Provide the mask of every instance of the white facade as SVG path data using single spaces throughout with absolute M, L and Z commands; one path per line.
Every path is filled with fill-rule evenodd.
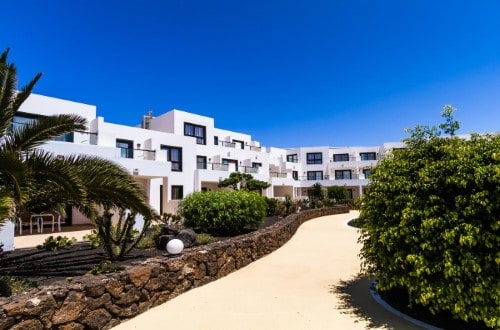
M 20 116 L 63 114 L 77 114 L 88 119 L 88 132 L 75 132 L 72 138 L 62 141 L 52 141 L 44 145 L 44 149 L 58 155 L 82 154 L 95 155 L 112 160 L 124 167 L 142 185 L 152 206 L 159 212 L 175 212 L 180 199 L 195 191 L 218 189 L 218 182 L 228 177 L 231 172 L 238 171 L 252 174 L 257 179 L 268 182 L 272 185 L 262 193 L 268 197 L 283 198 L 287 196 L 294 198 L 307 198 L 307 189 L 317 182 L 324 186 L 340 185 L 348 188 L 353 198 L 359 197 L 368 183 L 368 168 L 373 165 L 391 149 L 402 147 L 402 143 L 388 143 L 381 146 L 359 147 L 313 147 L 290 149 L 263 147 L 249 135 L 215 128 L 214 119 L 174 109 L 157 117 L 144 116 L 142 125 L 149 128 L 127 126 L 104 122 L 104 118 L 95 116 L 97 107 L 39 95 L 31 95 L 20 109 Z M 86 221 L 81 215 L 73 214 L 73 223 Z

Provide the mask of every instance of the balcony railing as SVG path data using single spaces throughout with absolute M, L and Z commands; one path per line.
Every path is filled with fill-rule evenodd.
M 262 148 L 261 147 L 253 146 L 249 146 L 249 149 L 252 151 L 256 151 L 260 152 Z
M 237 145 L 233 142 L 223 141 L 219 141 L 218 144 L 219 145 L 224 147 L 235 148 L 236 146 Z
M 120 157 L 123 158 L 138 159 L 151 160 L 155 160 L 156 158 L 156 151 L 154 150 L 139 149 L 125 148 L 117 148 L 120 149 Z
M 227 171 L 229 170 L 229 166 L 228 164 L 212 163 L 211 166 L 212 170 L 223 171 Z
M 349 175 L 335 175 L 335 180 L 355 180 L 359 179 L 359 174 L 353 174 Z
M 258 173 L 259 169 L 260 168 L 256 167 L 243 166 L 243 169 L 244 173 L 254 173 L 254 174 Z
M 271 172 L 269 173 L 269 177 L 280 178 L 287 178 L 287 173 Z

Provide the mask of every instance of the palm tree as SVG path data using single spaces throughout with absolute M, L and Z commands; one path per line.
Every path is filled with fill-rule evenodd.
M 129 209 L 135 213 L 139 213 L 149 220 L 155 215 L 150 207 L 139 186 L 125 170 L 111 161 L 88 156 L 73 156 L 60 159 L 38 147 L 44 143 L 66 133 L 86 129 L 86 119 L 76 115 L 58 115 L 38 118 L 23 125 L 13 125 L 13 120 L 23 102 L 27 99 L 36 83 L 41 78 L 41 72 L 21 90 L 17 90 L 17 71 L 15 65 L 7 63 L 8 48 L 0 57 L 0 222 L 22 210 L 44 210 L 56 208 L 63 208 L 67 205 L 77 206 L 90 220 L 95 220 L 99 209 L 108 210 L 112 208 Z

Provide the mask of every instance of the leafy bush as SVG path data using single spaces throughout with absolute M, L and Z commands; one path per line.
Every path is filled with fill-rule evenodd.
M 0 296 L 4 297 L 8 297 L 14 294 L 27 291 L 37 286 L 35 283 L 25 279 L 17 277 L 11 276 L 2 276 L 0 279 Z
M 199 233 L 201 234 L 197 234 L 197 240 L 200 245 L 203 245 L 211 243 L 217 241 L 217 239 L 216 238 L 209 234 L 203 233 Z
M 179 214 L 184 217 L 184 223 L 187 227 L 191 227 L 200 232 L 231 234 L 235 234 L 243 232 L 247 228 L 257 228 L 263 221 L 266 211 L 267 205 L 263 197 L 256 193 L 241 190 L 237 191 L 222 191 L 196 192 L 188 196 L 180 203 L 179 210 Z
M 327 194 L 328 198 L 334 200 L 338 201 L 347 199 L 347 190 L 345 187 L 341 186 L 331 186 L 327 187 Z
M 56 251 L 63 248 L 67 246 L 69 246 L 77 242 L 76 238 L 72 237 L 71 239 L 65 236 L 58 236 L 55 238 L 52 236 L 48 236 L 45 240 L 43 244 L 35 246 L 39 250 Z
M 474 135 L 468 140 L 455 137 L 441 138 L 435 129 L 418 126 L 406 142 L 407 148 L 393 151 L 390 156 L 380 161 L 371 177 L 370 187 L 362 199 L 360 219 L 363 223 L 360 240 L 363 245 L 361 252 L 364 270 L 379 278 L 379 289 L 384 290 L 401 287 L 407 291 L 411 302 L 425 306 L 434 312 L 448 310 L 460 319 L 484 321 L 488 327 L 500 328 L 500 258 L 498 252 L 500 242 L 500 136 Z
M 108 273 L 112 273 L 120 271 L 125 269 L 125 267 L 121 265 L 117 265 L 112 263 L 112 261 L 108 260 L 102 260 L 100 263 L 95 265 L 89 272 L 89 274 L 96 275 Z
M 267 216 L 272 216 L 277 215 L 278 201 L 277 199 L 273 198 L 264 197 L 265 200 L 267 205 Z

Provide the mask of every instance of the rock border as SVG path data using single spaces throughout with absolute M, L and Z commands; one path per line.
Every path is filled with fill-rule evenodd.
M 167 301 L 187 291 L 223 277 L 278 249 L 290 239 L 302 223 L 318 217 L 349 212 L 351 206 L 337 206 L 330 208 L 307 210 L 291 215 L 269 227 L 247 234 L 235 237 L 227 240 L 193 248 L 177 257 L 157 257 L 135 262 L 124 270 L 116 273 L 97 275 L 87 275 L 75 277 L 72 281 L 61 281 L 20 294 L 0 300 L 0 329 L 56 329 L 63 330 L 76 329 L 109 329 L 125 320 L 133 317 Z

